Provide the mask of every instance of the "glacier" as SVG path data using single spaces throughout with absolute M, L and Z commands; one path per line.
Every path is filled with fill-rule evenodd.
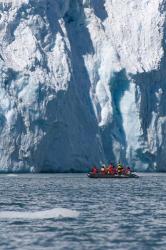
M 131 166 L 137 171 L 166 171 L 165 163 L 166 159 L 166 66 L 165 44 L 166 38 L 166 2 L 162 0 L 8 0 L 0 0 L 0 172 L 69 172 L 88 171 L 90 166 L 105 163 L 121 161 Z

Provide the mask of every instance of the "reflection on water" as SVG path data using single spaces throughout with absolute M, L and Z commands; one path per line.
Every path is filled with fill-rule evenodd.
M 95 249 L 124 249 L 139 249 L 143 250 L 156 249 L 166 250 L 166 200 L 165 196 L 166 190 L 165 174 L 144 174 L 138 179 L 89 179 L 83 174 L 43 174 L 39 175 L 20 175 L 14 176 L 4 175 L 0 175 L 0 250 L 13 249 L 38 249 L 42 250 L 47 249 L 53 250 L 54 249 Z

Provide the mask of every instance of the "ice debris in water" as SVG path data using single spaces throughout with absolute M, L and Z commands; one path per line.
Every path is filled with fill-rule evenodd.
M 76 218 L 79 216 L 79 212 L 78 211 L 62 208 L 56 208 L 52 209 L 43 211 L 33 211 L 35 212 L 30 211 L 26 212 L 14 211 L 1 211 L 0 214 L 0 219 L 23 219 L 32 220 L 43 219 L 60 218 Z

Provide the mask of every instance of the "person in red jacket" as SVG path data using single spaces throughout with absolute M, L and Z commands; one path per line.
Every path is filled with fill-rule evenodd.
M 108 173 L 112 175 L 114 175 L 114 168 L 112 163 L 111 163 L 108 168 Z
M 91 172 L 94 174 L 98 173 L 97 172 L 97 169 L 95 165 L 94 167 L 93 167 Z

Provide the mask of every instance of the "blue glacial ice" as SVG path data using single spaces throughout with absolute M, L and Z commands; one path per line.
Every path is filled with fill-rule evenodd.
M 0 172 L 50 172 L 87 171 L 91 165 L 105 163 L 112 161 L 116 162 L 120 160 L 130 165 L 137 171 L 165 171 L 166 153 L 166 136 L 166 75 L 165 38 L 166 34 L 165 15 L 165 0 L 129 0 L 125 1 L 103 0 L 5 0 L 0 2 L 0 146 Z

